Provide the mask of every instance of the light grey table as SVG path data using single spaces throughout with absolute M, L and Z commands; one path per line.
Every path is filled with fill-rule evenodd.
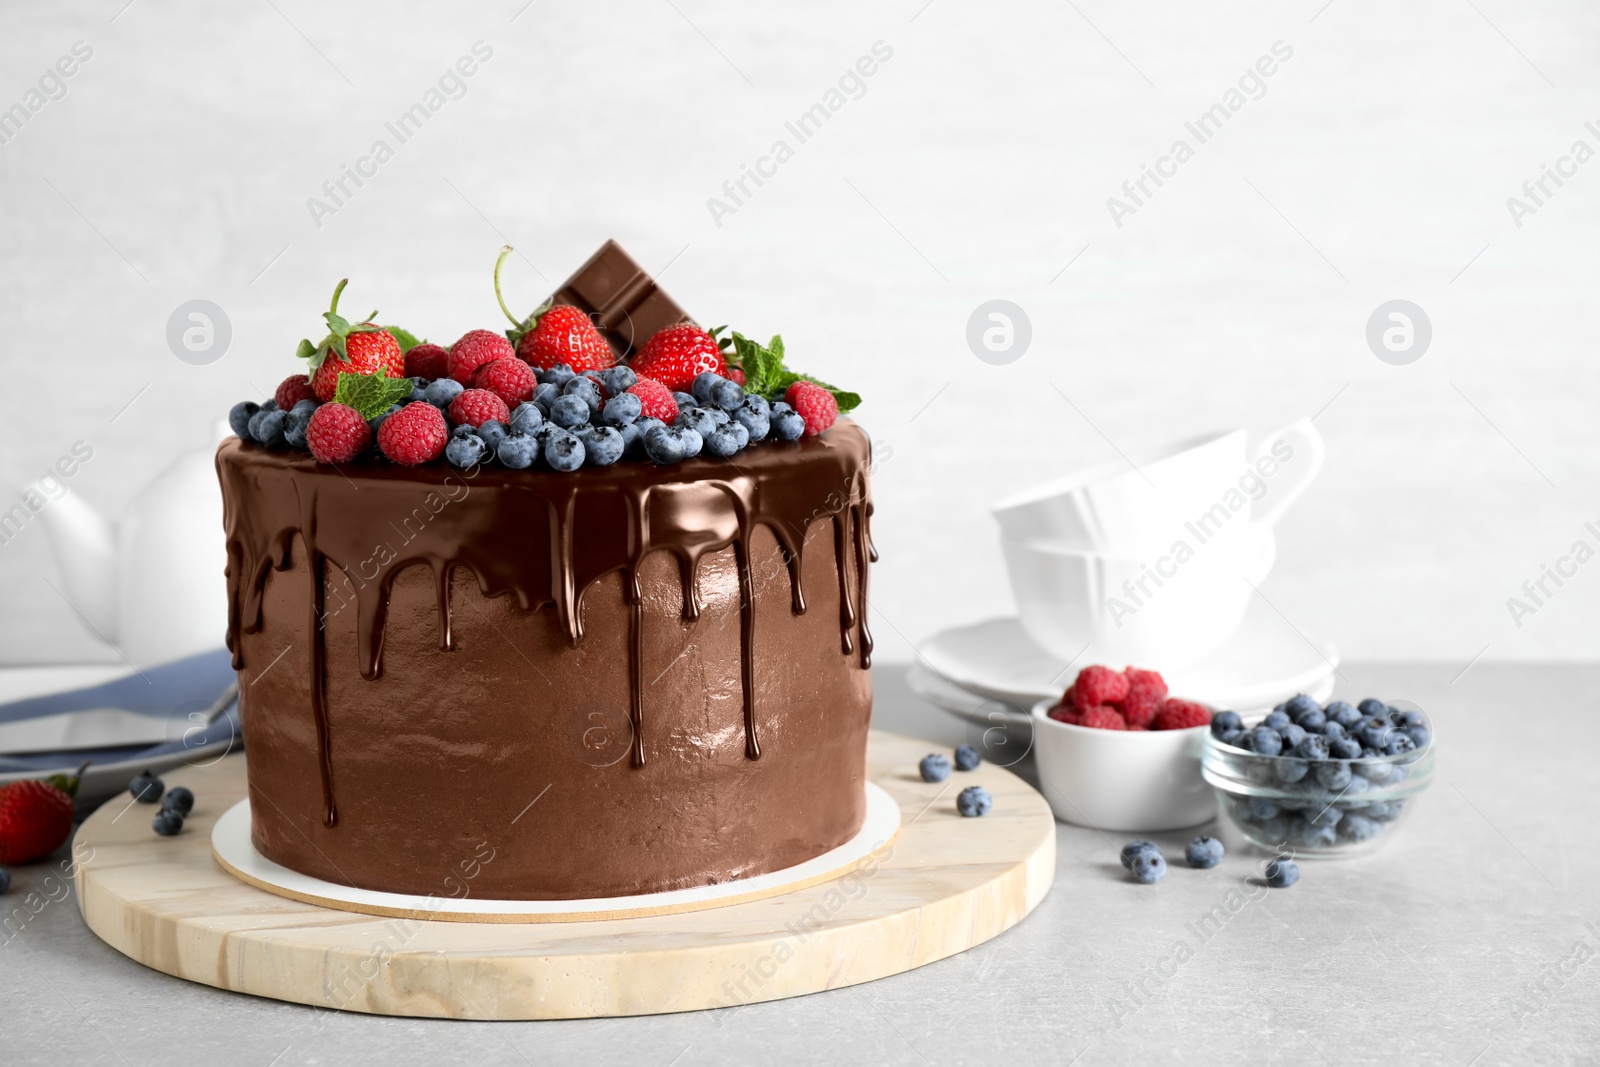
M 1118 839 L 1059 823 L 1056 885 L 1037 911 L 1013 930 L 967 953 L 877 983 L 728 1011 L 587 1021 L 489 1024 L 331 1013 L 214 990 L 148 970 L 111 950 L 90 933 L 49 865 L 18 869 L 8 908 L 32 888 L 56 900 L 0 934 L 0 1063 L 98 1065 L 490 1064 L 646 1063 L 1070 1064 L 1295 1062 L 1300 1063 L 1552 1064 L 1600 1062 L 1600 854 L 1594 848 L 1600 785 L 1600 666 L 1476 666 L 1451 685 L 1459 666 L 1343 667 L 1339 695 L 1413 699 L 1434 717 L 1442 745 L 1437 782 L 1384 851 L 1355 861 L 1303 863 L 1300 884 L 1278 892 L 1250 884 L 1261 860 L 1236 849 L 1213 872 L 1192 871 L 1178 861 L 1155 888 L 1129 883 L 1117 860 Z M 954 745 L 965 738 L 965 726 L 910 696 L 899 665 L 877 667 L 877 727 Z M 1176 858 L 1187 833 L 1159 839 Z

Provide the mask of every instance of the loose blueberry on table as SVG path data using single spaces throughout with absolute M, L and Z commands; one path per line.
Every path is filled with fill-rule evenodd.
M 1195 838 L 1185 847 L 1185 860 L 1192 868 L 1209 869 L 1218 865 L 1222 860 L 1225 850 L 1223 844 L 1215 838 L 1202 835 Z
M 135 800 L 141 803 L 156 803 L 160 801 L 165 790 L 162 780 L 148 771 L 143 771 L 130 780 L 128 788 Z
M 1120 852 L 1121 865 L 1126 869 L 1131 870 L 1134 857 L 1141 852 L 1148 851 L 1158 851 L 1157 847 L 1150 840 L 1136 839 L 1123 846 Z
M 186 787 L 178 786 L 167 792 L 162 801 L 163 810 L 172 811 L 185 818 L 191 813 L 195 802 L 194 793 Z
M 951 773 L 952 766 L 949 758 L 940 753 L 931 753 L 923 758 L 919 764 L 919 772 L 924 782 L 935 783 L 947 780 Z
M 1164 857 L 1155 848 L 1140 850 L 1134 854 L 1129 864 L 1129 869 L 1134 879 L 1143 884 L 1154 884 L 1164 877 L 1167 867 Z
M 1267 862 L 1264 870 L 1264 881 L 1271 888 L 1286 888 L 1293 885 L 1299 880 L 1300 874 L 1298 866 L 1293 860 L 1282 858 Z
M 991 796 L 983 786 L 970 786 L 963 789 L 957 798 L 957 810 L 962 816 L 971 817 L 979 817 L 987 814 L 992 808 L 993 802 Z

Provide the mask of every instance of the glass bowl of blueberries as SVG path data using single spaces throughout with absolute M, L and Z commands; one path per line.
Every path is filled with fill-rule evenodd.
M 1290 848 L 1298 855 L 1323 858 L 1351 855 L 1377 848 L 1401 821 L 1416 796 L 1432 783 L 1436 742 L 1430 720 L 1418 709 L 1368 698 L 1355 705 L 1339 700 L 1325 706 L 1301 693 L 1257 721 L 1247 722 L 1231 710 L 1216 713 L 1201 751 L 1202 775 L 1217 791 L 1220 808 L 1237 830 L 1252 843 L 1275 853 Z

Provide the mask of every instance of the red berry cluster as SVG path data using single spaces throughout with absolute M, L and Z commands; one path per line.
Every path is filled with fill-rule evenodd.
M 699 456 L 724 459 L 759 441 L 792 442 L 824 433 L 861 398 L 792 372 L 785 366 L 781 336 L 762 346 L 736 333 L 726 338 L 688 322 L 668 326 L 647 339 L 624 368 L 591 317 L 575 306 L 546 304 L 524 319 L 512 315 L 500 293 L 499 271 L 510 249 L 504 249 L 495 273 L 495 293 L 514 328 L 502 334 L 488 329 L 471 329 L 448 347 L 417 340 L 403 329 L 375 325 L 376 312 L 359 321 L 340 315 L 341 280 L 324 315 L 328 333 L 317 345 L 305 339 L 298 349 L 308 372 L 286 377 L 269 402 L 239 402 L 228 417 L 241 439 L 268 448 L 304 449 L 320 462 L 342 465 L 377 453 L 395 463 L 414 466 L 447 456 L 458 467 L 493 459 L 520 470 L 542 455 L 555 469 L 572 470 L 550 458 L 550 435 L 576 437 L 563 454 L 585 460 L 584 440 L 592 446 L 588 462 L 604 465 L 625 458 L 668 464 Z M 607 407 L 621 391 L 638 398 L 637 415 L 631 401 Z M 582 395 L 590 409 L 587 417 L 566 396 Z
M 1120 672 L 1104 666 L 1094 665 L 1083 669 L 1048 714 L 1054 720 L 1074 725 L 1124 731 L 1169 730 L 1208 725 L 1211 719 L 1211 710 L 1199 703 L 1168 696 L 1167 684 L 1159 673 L 1132 667 Z

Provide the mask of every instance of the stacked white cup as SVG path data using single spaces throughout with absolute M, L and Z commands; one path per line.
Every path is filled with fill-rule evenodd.
M 1276 556 L 1273 526 L 1316 477 L 1325 457 L 1324 441 L 1306 418 L 1268 433 L 1252 451 L 1242 428 L 1169 443 L 1026 491 L 995 504 L 1005 561 L 1024 629 L 1039 645 L 1063 660 L 1176 670 L 1199 662 L 1231 638 Z

